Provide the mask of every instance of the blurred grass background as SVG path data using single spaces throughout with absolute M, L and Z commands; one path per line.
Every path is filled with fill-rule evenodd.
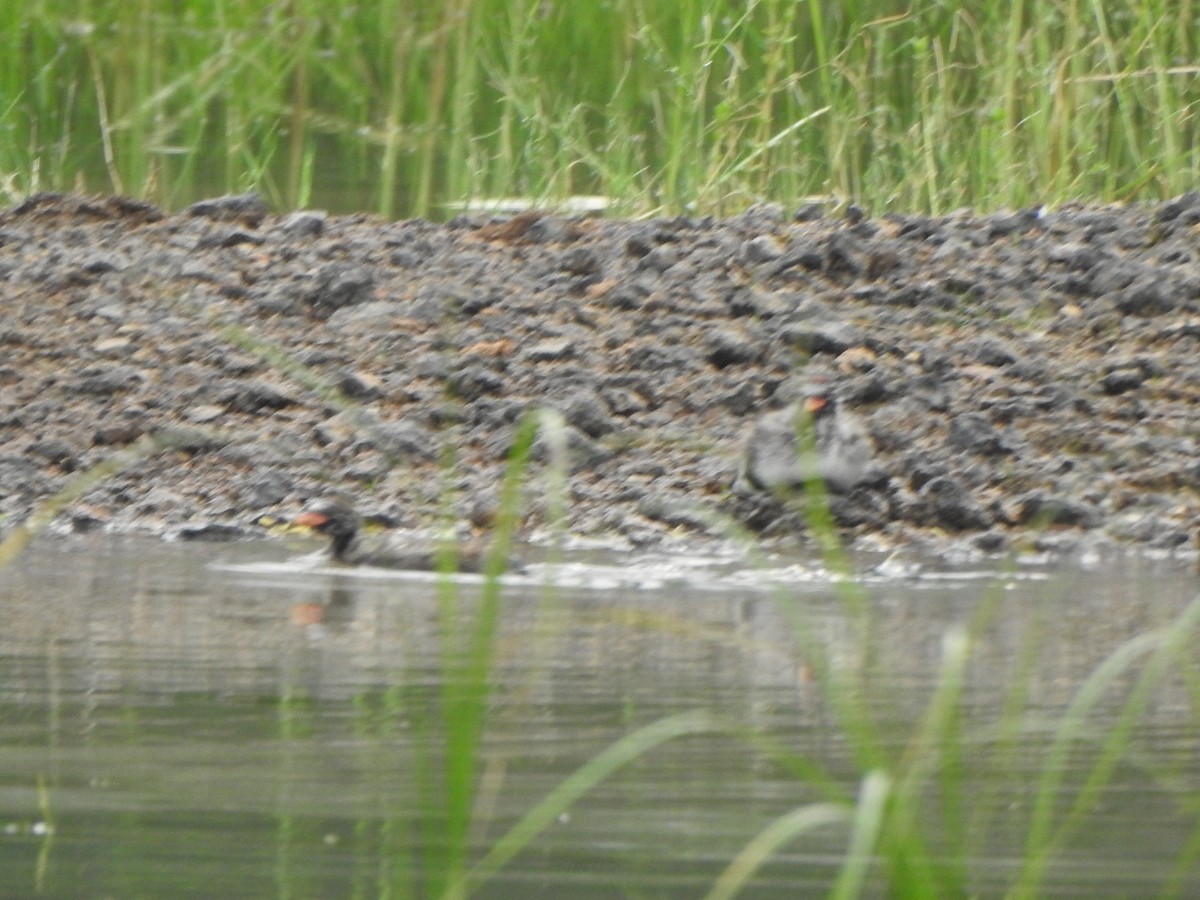
M 330 0 L 96 0 L 0 3 L 0 200 L 11 202 L 34 191 L 75 189 L 140 196 L 174 209 L 202 196 L 256 188 L 280 209 L 304 206 L 396 216 L 444 216 L 457 202 L 516 195 L 546 204 L 573 195 L 603 195 L 620 214 L 728 213 L 765 199 L 795 206 L 811 195 L 857 202 L 873 211 L 939 212 L 963 206 L 988 209 L 1081 199 L 1096 202 L 1160 198 L 1186 191 L 1197 183 L 1200 11 L 1191 0 L 1019 0 L 1011 4 L 764 0 L 438 0 L 426 3 Z

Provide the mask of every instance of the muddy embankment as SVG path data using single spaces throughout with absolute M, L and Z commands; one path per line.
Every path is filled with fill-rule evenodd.
M 732 219 L 591 220 L 528 213 L 509 221 L 465 217 L 444 225 L 303 212 L 276 217 L 255 198 L 221 198 L 173 215 L 124 199 L 40 195 L 0 214 L 0 522 L 9 527 L 86 470 L 154 435 L 164 446 L 93 486 L 58 514 L 63 527 L 179 529 L 202 536 L 252 530 L 261 515 L 287 516 L 308 497 L 340 490 L 403 527 L 423 527 L 453 511 L 466 522 L 488 518 L 517 422 L 531 408 L 556 408 L 569 424 L 568 529 L 645 544 L 714 534 L 710 513 L 731 517 L 767 539 L 804 534 L 803 518 L 769 497 L 736 498 L 727 490 L 747 426 L 758 415 L 798 395 L 813 372 L 832 377 L 845 407 L 864 420 L 887 480 L 834 499 L 834 512 L 849 540 L 1001 550 L 1020 540 L 1061 547 L 1103 538 L 1167 548 L 1189 545 L 1197 508 L 1200 354 L 1200 195 L 1143 207 L 1080 207 L 988 215 L 844 217 L 819 209 L 754 208 Z M 534 531 L 549 515 L 541 462 L 529 472 L 528 527 Z

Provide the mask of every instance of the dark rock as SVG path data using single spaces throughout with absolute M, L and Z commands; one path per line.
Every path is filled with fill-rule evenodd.
M 182 525 L 174 531 L 174 537 L 179 540 L 189 541 L 227 542 L 231 541 L 244 540 L 260 534 L 256 531 L 227 523 L 210 522 Z
M 794 241 L 781 258 L 771 269 L 771 274 L 780 275 L 790 269 L 798 267 L 812 271 L 820 270 L 825 266 L 826 256 L 822 248 L 810 238 L 801 238 Z
M 532 243 L 549 244 L 561 244 L 569 242 L 573 236 L 573 231 L 568 222 L 559 217 L 553 216 L 542 216 L 530 224 L 524 235 L 524 239 Z
M 951 419 L 947 444 L 956 449 L 987 456 L 995 456 L 1013 452 L 999 432 L 986 417 L 977 413 L 967 413 Z
M 785 248 L 774 235 L 760 235 L 744 242 L 739 250 L 738 258 L 745 265 L 756 265 L 773 262 L 783 256 Z
M 942 289 L 938 284 L 926 282 L 905 285 L 888 295 L 889 302 L 904 307 L 921 307 L 946 310 L 952 309 L 958 304 L 956 298 Z
M 1007 550 L 1010 542 L 1007 533 L 994 529 L 975 536 L 972 543 L 983 553 L 996 554 L 1001 553 Z
M 843 528 L 849 528 L 877 530 L 882 529 L 893 519 L 894 513 L 886 493 L 880 489 L 887 481 L 887 475 L 878 469 L 869 481 L 845 494 L 833 493 L 828 496 L 830 511 L 836 523 Z
M 598 254 L 593 249 L 582 247 L 573 247 L 565 252 L 561 257 L 560 266 L 563 270 L 575 275 L 584 276 L 590 276 L 600 274 L 602 267 Z
M 1017 505 L 1017 523 L 1022 524 L 1030 524 L 1041 527 L 1052 525 L 1074 526 L 1089 529 L 1096 528 L 1102 523 L 1103 517 L 1101 511 L 1093 505 L 1083 501 L 1049 495 L 1043 491 L 1034 491 L 1020 498 Z
M 488 396 L 477 399 L 466 408 L 463 421 L 475 431 L 485 433 L 510 430 L 529 410 L 529 403 L 523 400 L 505 397 Z
M 1005 237 L 1018 233 L 1022 233 L 1042 228 L 1042 206 L 1020 210 L 1014 213 L 1000 214 L 990 217 L 989 224 L 992 238 Z
M 15 219 L 30 217 L 43 220 L 65 219 L 78 224 L 119 220 L 132 226 L 136 226 L 159 221 L 164 218 L 163 213 L 151 203 L 120 196 L 100 198 L 77 197 L 57 192 L 39 192 L 28 197 L 11 210 L 10 215 Z
M 142 373 L 137 369 L 129 366 L 113 365 L 91 367 L 84 370 L 73 386 L 74 390 L 85 394 L 110 395 L 139 386 L 143 378 Z
M 480 365 L 468 365 L 451 375 L 447 382 L 447 387 L 453 395 L 467 402 L 475 400 L 487 394 L 497 394 L 505 388 L 506 381 L 499 373 Z
M 640 258 L 634 271 L 650 271 L 660 273 L 667 271 L 679 261 L 680 253 L 676 248 L 669 246 L 656 246 Z
M 625 282 L 616 286 L 603 297 L 608 305 L 620 310 L 634 310 L 640 308 L 645 302 L 651 292 L 638 282 Z
M 604 398 L 594 390 L 583 390 L 572 396 L 563 409 L 564 416 L 568 422 L 592 438 L 598 438 L 613 431 L 615 426 Z
M 383 382 L 374 373 L 347 371 L 340 374 L 337 380 L 337 388 L 348 398 L 361 401 L 377 400 L 384 395 Z
M 992 523 L 992 518 L 978 502 L 974 500 L 961 482 L 948 476 L 937 476 L 925 483 L 918 493 L 912 517 L 918 523 L 957 531 L 988 528 Z
M 877 237 L 880 233 L 880 226 L 876 223 L 867 219 L 862 221 L 850 223 L 850 227 L 847 229 L 848 233 L 853 235 L 857 238 L 866 239 Z M 864 273 L 870 271 L 870 265 L 864 269 Z M 870 247 L 863 248 L 870 255 Z
M 280 231 L 290 239 L 300 239 L 320 236 L 325 230 L 328 215 L 322 211 L 299 210 L 289 215 L 278 226 Z
M 1074 242 L 1068 242 L 1051 246 L 1047 251 L 1047 258 L 1052 262 L 1061 264 L 1073 270 L 1083 272 L 1089 271 L 1104 259 L 1103 251 L 1097 246 Z
M 706 531 L 712 522 L 712 516 L 692 498 L 683 495 L 654 492 L 642 496 L 637 503 L 637 509 L 639 513 L 649 519 L 660 521 L 669 526 L 682 527 L 701 532 Z
M 628 255 L 639 258 L 643 257 L 652 251 L 655 245 L 653 237 L 644 227 L 636 229 L 627 239 L 625 245 L 625 250 Z
M 711 364 L 719 369 L 750 362 L 759 356 L 759 348 L 753 338 L 745 332 L 728 328 L 718 328 L 709 332 L 706 342 L 706 357 Z
M 255 289 L 250 292 L 249 297 L 260 313 L 271 315 L 297 315 L 307 311 L 307 305 L 301 300 L 293 286 L 289 284 L 270 284 Z
M 238 221 L 256 228 L 269 212 L 261 196 L 255 193 L 238 195 L 229 195 L 197 202 L 186 208 L 185 214 L 195 217 L 200 217 L 218 221 Z
M 1015 362 L 1017 358 L 1016 352 L 1007 345 L 997 339 L 984 337 L 976 341 L 971 349 L 975 359 L 982 364 L 992 366 L 1004 366 Z
M 420 353 L 410 364 L 410 371 L 418 378 L 430 379 L 438 381 L 448 381 L 453 371 L 453 361 L 448 355 L 434 352 Z
M 1110 259 L 1096 265 L 1091 272 L 1089 282 L 1090 293 L 1094 296 L 1101 297 L 1111 295 L 1115 295 L 1134 282 L 1141 272 L 1141 266 L 1132 261 L 1120 259 Z
M 661 373 L 673 371 L 687 372 L 696 367 L 696 352 L 690 348 L 673 346 L 661 347 L 643 343 L 641 347 L 631 347 L 624 357 L 633 366 L 649 373 L 655 383 L 661 384 Z M 659 373 L 659 377 L 655 377 L 653 373 Z
M 76 467 L 76 449 L 65 441 L 55 438 L 49 438 L 36 441 L 28 447 L 28 453 L 60 466 L 67 471 L 73 471 Z
M 755 533 L 767 534 L 773 532 L 777 534 L 800 533 L 807 529 L 807 524 L 802 516 L 794 510 L 790 510 L 775 497 L 767 494 L 757 494 L 744 496 L 732 495 L 728 501 L 730 517 Z
M 846 219 L 849 224 L 854 225 L 861 223 L 867 218 L 867 214 L 865 210 L 856 204 L 851 203 L 847 206 L 844 214 Z
M 1109 372 L 1101 378 L 1101 386 L 1104 392 L 1109 395 L 1119 395 L 1135 389 L 1141 386 L 1146 378 L 1140 369 L 1134 367 L 1130 367 Z
M 1163 282 L 1163 278 L 1158 275 L 1141 276 L 1123 289 L 1119 290 L 1114 297 L 1115 307 L 1123 313 L 1150 317 L 1173 311 L 1178 305 L 1178 300 L 1174 293 Z
M 1141 354 L 1132 358 L 1131 363 L 1148 378 L 1160 378 L 1169 374 L 1170 369 L 1162 359 L 1149 355 Z M 1124 364 L 1113 368 L 1125 368 Z
M 24 495 L 28 492 L 45 492 L 49 482 L 42 473 L 42 464 L 28 457 L 0 455 L 0 491 L 7 496 L 17 496 Z
M 1155 211 L 1155 219 L 1160 222 L 1171 222 L 1186 212 L 1200 210 L 1200 192 L 1191 191 L 1161 203 Z
M 215 249 L 225 249 L 237 246 L 241 244 L 261 244 L 266 241 L 263 237 L 239 228 L 225 228 L 204 234 L 197 242 L 196 250 Z
M 624 416 L 631 416 L 643 411 L 647 408 L 647 401 L 635 391 L 620 386 L 610 386 L 602 389 L 601 393 L 608 407 L 615 415 Z
M 366 430 L 365 437 L 368 444 L 384 453 L 393 460 L 400 459 L 411 461 L 432 461 L 438 457 L 439 442 L 435 434 L 416 422 L 403 420 L 401 421 L 380 423 Z
M 185 426 L 173 425 L 156 429 L 153 433 L 154 440 L 165 448 L 196 454 L 220 449 L 228 443 L 228 439 L 217 433 L 204 429 Z
M 140 437 L 144 432 L 144 423 L 140 420 L 134 419 L 103 425 L 95 430 L 92 440 L 95 445 L 114 445 L 131 443 Z
M 90 255 L 82 261 L 78 271 L 90 276 L 95 276 L 110 272 L 121 271 L 125 266 L 124 262 L 114 254 L 99 252 Z
M 458 319 L 463 314 L 474 314 L 490 305 L 493 301 L 491 294 L 477 291 L 463 284 L 451 282 L 439 282 L 418 289 L 415 301 L 408 312 L 410 316 L 428 322 L 439 322 Z
M 878 372 L 869 372 L 845 380 L 841 390 L 842 398 L 849 406 L 860 406 L 879 403 L 896 395 L 896 387 L 894 382 Z
M 966 243 L 956 238 L 952 238 L 943 241 L 933 255 L 933 261 L 940 266 L 949 266 L 958 264 L 969 258 L 971 250 Z
M 376 482 L 385 477 L 392 468 L 392 462 L 386 455 L 373 451 L 365 451 L 360 449 L 354 453 L 341 471 L 341 476 L 350 480 L 367 484 Z
M 866 267 L 866 262 L 861 249 L 855 240 L 848 234 L 841 232 L 832 234 L 827 238 L 824 248 L 824 271 L 831 274 L 845 274 L 854 276 L 863 272 Z
M 567 424 L 563 430 L 568 465 L 572 471 L 591 468 L 611 457 L 612 452 L 589 437 L 577 428 Z M 553 445 L 544 433 L 539 433 L 534 445 L 532 453 L 533 458 L 541 462 L 553 462 Z M 501 455 L 506 458 L 512 453 L 510 447 Z
M 780 337 L 787 342 L 803 349 L 812 354 L 823 353 L 838 355 L 853 347 L 862 343 L 862 334 L 858 329 L 840 322 L 793 322 L 783 327 L 780 332 Z
M 299 402 L 297 397 L 280 386 L 260 380 L 251 380 L 232 385 L 221 392 L 220 401 L 235 411 L 254 414 L 259 414 L 292 406 Z
M 1154 532 L 1149 541 L 1150 546 L 1158 549 L 1173 550 L 1184 546 L 1191 542 L 1192 538 L 1188 528 L 1165 523 L 1162 527 Z
M 753 286 L 729 292 L 726 300 L 730 312 L 735 316 L 756 316 L 762 318 L 771 318 L 788 314 L 794 310 L 794 304 L 789 297 Z
M 1042 385 L 1033 396 L 1032 401 L 1036 409 L 1043 411 L 1061 410 L 1075 404 L 1077 398 L 1070 389 L 1061 384 Z
M 279 472 L 271 472 L 252 478 L 243 491 L 242 496 L 244 505 L 249 508 L 259 508 L 276 506 L 284 501 L 294 490 L 294 484 L 292 479 L 283 473 Z
M 99 517 L 86 512 L 71 512 L 70 519 L 70 528 L 72 532 L 81 534 L 97 532 L 103 529 L 107 523 L 105 519 Z
M 740 418 L 744 417 L 756 407 L 760 399 L 757 391 L 751 384 L 743 383 L 732 391 L 720 397 L 719 402 L 727 408 L 731 414 Z
M 809 203 L 797 209 L 793 215 L 794 222 L 810 222 L 819 221 L 824 215 L 824 210 L 821 204 L 817 203 Z
M 304 299 L 313 314 L 325 319 L 334 311 L 374 299 L 374 288 L 375 278 L 372 270 L 364 266 L 341 263 L 329 263 L 316 272 L 311 287 L 305 292 Z

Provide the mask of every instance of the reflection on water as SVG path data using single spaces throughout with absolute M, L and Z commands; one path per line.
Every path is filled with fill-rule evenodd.
M 43 539 L 0 577 L 5 626 L 0 633 L 0 896 L 344 896 L 421 893 L 422 873 L 439 850 L 428 833 L 430 748 L 440 746 L 438 699 L 448 657 L 440 632 L 448 595 L 433 576 L 326 569 L 293 562 L 279 544 L 195 545 L 103 537 Z M 1194 595 L 1193 577 L 1180 564 L 1123 558 L 1097 570 L 942 571 L 902 578 L 863 577 L 865 596 L 856 600 L 817 563 L 791 560 L 752 566 L 737 558 L 609 557 L 592 553 L 505 579 L 474 845 L 478 854 L 579 766 L 637 727 L 686 710 L 709 710 L 726 725 L 721 731 L 667 742 L 628 764 L 561 816 L 479 892 L 484 896 L 700 897 L 744 844 L 784 812 L 828 798 L 745 740 L 752 734 L 825 766 L 852 791 L 859 777 L 816 672 L 815 647 L 834 668 L 862 672 L 880 726 L 902 745 L 927 708 L 949 630 L 995 607 L 971 658 L 963 707 L 969 741 L 994 744 L 1001 710 L 1021 685 L 1025 727 L 1002 772 L 961 759 L 978 791 L 960 824 L 975 844 L 971 887 L 994 894 L 1019 867 L 1035 781 L 1045 762 L 1039 724 L 1049 733 L 1088 677 L 1122 642 L 1170 621 Z M 1058 893 L 1135 895 L 1160 886 L 1192 832 L 1186 805 L 1198 786 L 1193 684 L 1168 679 L 1138 722 L 1137 757 L 1103 796 L 1092 819 L 1060 853 L 1047 883 Z M 786 844 L 758 874 L 745 896 L 822 896 L 836 875 L 848 836 L 843 828 L 818 830 Z M 453 593 L 469 623 L 480 582 L 464 579 Z

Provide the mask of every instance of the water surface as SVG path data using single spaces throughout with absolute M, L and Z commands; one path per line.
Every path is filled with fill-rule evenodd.
M 504 580 L 473 844 L 475 858 L 562 780 L 623 736 L 664 717 L 703 711 L 720 726 L 649 749 L 562 814 L 478 892 L 493 897 L 700 897 L 745 844 L 782 814 L 830 796 L 783 763 L 767 746 L 814 763 L 852 793 L 863 774 L 826 687 L 827 667 L 858 679 L 884 744 L 901 756 L 929 705 L 949 634 L 987 617 L 972 650 L 961 708 L 967 750 L 959 761 L 971 801 L 930 820 L 935 845 L 966 841 L 972 856 L 966 883 L 985 894 L 1000 893 L 1021 865 L 1033 796 L 1052 731 L 1088 677 L 1124 642 L 1172 621 L 1195 595 L 1195 577 L 1182 562 L 1118 556 L 1083 567 L 1001 563 L 880 576 L 870 559 L 856 559 L 857 589 L 811 560 L 580 553 Z M 481 582 L 467 578 L 448 586 L 433 576 L 331 569 L 293 562 L 294 550 L 279 543 L 185 544 L 107 536 L 43 538 L 0 577 L 5 622 L 0 642 L 0 896 L 338 897 L 419 894 L 437 860 L 442 691 L 456 660 L 445 633 L 447 603 L 457 604 L 456 623 L 471 625 Z M 1194 682 L 1166 679 L 1139 720 L 1134 750 L 1085 823 L 1056 855 L 1044 892 L 1059 895 L 1142 895 L 1160 888 L 1193 833 L 1198 764 Z M 836 876 L 849 836 L 841 826 L 819 829 L 786 844 L 758 873 L 745 897 L 823 896 Z M 1063 797 L 1069 796 L 1099 749 L 1082 745 L 1073 757 Z M 1093 718 L 1102 735 L 1125 694 L 1115 689 Z M 1020 696 L 1019 717 L 1001 712 Z

